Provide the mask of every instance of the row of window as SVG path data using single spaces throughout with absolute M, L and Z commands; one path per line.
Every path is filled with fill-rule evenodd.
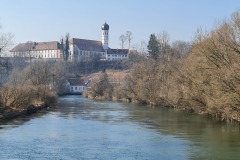
M 79 51 L 81 52 L 78 51 L 74 51 L 74 55 L 86 56 L 95 55 L 103 55 L 106 53 L 102 52 L 98 52 L 84 51 Z
M 76 87 L 71 86 L 71 90 L 74 90 L 72 89 L 77 90 L 85 90 L 85 87 L 84 86 L 80 87 L 82 86 L 74 86 Z
M 106 33 L 104 32 L 103 32 L 103 35 L 108 35 L 107 31 Z
M 127 57 L 126 53 L 125 55 L 120 55 L 112 54 L 114 55 L 108 54 L 108 57 Z
M 56 54 L 45 54 L 31 53 L 29 55 L 29 51 L 28 53 L 26 52 L 13 52 L 12 55 L 12 57 L 16 56 L 25 57 L 29 57 L 44 58 L 56 58 Z
M 124 60 L 124 58 L 108 58 L 109 61 L 118 60 Z
M 30 51 L 33 53 L 56 53 L 56 50 L 39 50 L 37 51 Z
M 44 54 L 46 55 L 41 55 L 42 57 L 47 58 L 56 58 L 55 54 L 46 54 L 48 55 Z M 37 55 L 36 56 L 37 58 Z M 39 56 L 40 58 L 40 55 Z
M 35 54 L 44 53 L 57 53 L 57 50 L 40 50 L 34 51 L 36 50 L 32 51 L 28 51 L 18 52 L 13 52 L 16 53 L 22 54 L 27 53 Z

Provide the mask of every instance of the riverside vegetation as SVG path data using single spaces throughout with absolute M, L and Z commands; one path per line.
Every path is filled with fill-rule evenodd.
M 200 114 L 204 114 L 219 118 L 223 120 L 240 122 L 240 34 L 240 11 L 233 13 L 230 20 L 225 20 L 212 30 L 208 32 L 203 32 L 200 28 L 197 32 L 195 39 L 190 47 L 181 41 L 170 45 L 168 35 L 164 32 L 156 37 L 155 34 L 151 34 L 148 46 L 149 58 L 141 58 L 134 65 L 122 82 L 118 84 L 113 84 L 109 82 L 107 73 L 103 72 L 98 81 L 93 84 L 91 88 L 85 96 L 97 99 L 126 100 L 134 102 L 150 104 L 156 106 L 168 106 L 193 112 Z M 177 46 L 186 46 L 184 47 L 176 47 Z M 185 52 L 184 56 L 181 52 Z
M 169 36 L 165 31 L 158 35 L 151 34 L 149 42 L 147 47 L 149 56 L 148 57 L 138 54 L 142 52 L 141 48 L 136 52 L 131 52 L 129 63 L 122 62 L 117 65 L 112 63 L 99 62 L 94 60 L 77 64 L 72 64 L 65 62 L 52 62 L 33 60 L 30 57 L 26 64 L 21 62 L 21 58 L 14 58 L 12 63 L 2 63 L 0 58 L 0 119 L 6 118 L 9 115 L 16 115 L 47 106 L 53 104 L 58 94 L 62 92 L 65 76 L 78 76 L 84 73 L 92 72 L 99 70 L 99 66 L 104 69 L 105 68 L 128 69 L 125 78 L 117 83 L 112 83 L 107 72 L 102 72 L 98 79 L 94 81 L 90 89 L 85 94 L 86 97 L 97 99 L 103 99 L 127 101 L 142 103 L 158 106 L 167 106 L 202 114 L 210 115 L 228 121 L 236 121 L 240 122 L 240 56 L 240 11 L 233 13 L 230 20 L 225 20 L 218 25 L 211 31 L 207 32 L 200 29 L 197 32 L 194 41 L 190 43 L 182 41 L 176 41 L 171 44 L 169 42 Z M 4 45 L 1 49 L 2 53 L 11 40 L 11 35 L 2 35 L 1 39 Z M 87 67 L 88 62 L 91 67 Z M 127 64 L 126 68 L 123 67 Z
M 25 63 L 25 65 L 21 62 L 21 66 L 13 67 L 12 71 L 4 77 L 4 74 L 1 75 L 0 96 L 0 120 L 9 119 L 13 118 L 20 115 L 30 114 L 40 109 L 48 107 L 54 104 L 57 96 L 57 92 L 59 92 L 58 88 L 62 88 L 59 85 L 63 79 L 64 69 L 63 64 L 44 61 L 33 61 L 35 62 Z M 17 65 L 16 61 L 14 64 Z

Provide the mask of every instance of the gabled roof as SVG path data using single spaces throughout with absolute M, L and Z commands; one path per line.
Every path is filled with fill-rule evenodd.
M 78 86 L 84 86 L 85 84 L 84 85 L 84 80 L 83 79 L 75 78 L 70 78 L 72 79 L 67 79 L 67 81 L 71 84 L 69 85 Z
M 121 54 L 121 55 L 124 54 L 128 54 L 129 50 L 127 49 L 113 49 L 109 48 L 107 51 L 107 54 L 118 54 L 116 55 Z
M 53 42 L 40 42 L 36 43 L 35 49 L 33 50 L 51 50 L 62 49 L 60 43 L 56 41 L 51 41 Z
M 77 46 L 80 50 L 87 51 L 103 52 L 105 52 L 105 51 L 102 46 L 102 42 L 101 41 L 91 40 L 81 39 L 73 38 L 71 39 L 70 40 L 70 44 L 73 44 Z
M 61 46 L 59 42 L 55 41 L 50 41 L 52 42 L 33 42 L 21 43 L 14 47 L 10 52 L 23 52 L 27 51 L 42 50 L 54 50 L 61 49 Z

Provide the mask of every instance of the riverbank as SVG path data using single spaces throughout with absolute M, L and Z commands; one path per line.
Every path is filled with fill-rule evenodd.
M 143 104 L 148 105 L 155 107 L 162 107 L 171 108 L 175 110 L 179 110 L 184 111 L 187 113 L 196 114 L 204 116 L 212 117 L 221 121 L 232 122 L 236 122 L 240 124 L 240 119 L 236 116 L 230 120 L 231 119 L 222 119 L 221 117 L 221 113 L 219 112 L 218 114 L 212 113 L 209 111 L 205 110 L 201 108 L 197 109 L 192 107 L 186 106 L 189 104 L 185 103 L 178 103 L 181 105 L 173 105 L 165 102 L 157 103 L 151 103 L 130 99 L 132 98 L 122 98 L 120 99 L 116 97 L 111 97 L 111 98 L 103 96 L 98 96 L 94 97 L 89 94 L 84 94 L 85 99 L 86 98 L 95 100 L 100 101 L 107 101 L 124 102 L 139 104 Z
M 39 110 L 52 106 L 56 103 L 57 97 L 56 91 L 46 87 L 45 85 L 34 86 L 32 85 L 24 85 L 26 86 L 16 85 L 6 84 L 0 87 L 0 121 L 6 121 L 19 117 L 29 115 L 35 113 Z
M 28 107 L 24 109 L 20 110 L 9 108 L 1 108 L 0 113 L 0 121 L 6 121 L 16 118 L 24 116 L 26 116 L 36 113 L 41 110 L 46 109 L 50 107 L 51 106 L 45 103 L 41 103 L 39 104 L 31 105 Z

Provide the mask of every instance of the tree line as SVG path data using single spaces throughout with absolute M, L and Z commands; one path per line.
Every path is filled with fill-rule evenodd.
M 29 106 L 36 105 L 44 105 L 48 106 L 53 104 L 56 101 L 57 93 L 61 92 L 62 86 L 60 86 L 64 84 L 65 68 L 64 62 L 59 62 L 55 63 L 46 61 L 39 60 L 41 61 L 35 61 L 30 63 L 22 68 L 17 67 L 13 68 L 7 77 L 5 83 L 0 83 L 0 110 L 6 110 L 11 109 L 9 110 L 19 111 L 26 110 Z
M 12 46 L 13 35 L 9 33 L 7 34 L 1 34 L 0 37 L 0 115 L 8 111 L 19 112 L 26 111 L 29 107 L 34 106 L 43 105 L 48 106 L 54 103 L 56 99 L 57 93 L 61 92 L 62 86 L 66 72 L 66 62 L 55 62 L 45 61 L 40 59 L 36 60 L 17 58 L 19 57 L 10 58 L 2 57 Z
M 161 106 L 168 106 L 193 112 L 217 117 L 223 120 L 240 122 L 240 61 L 240 12 L 238 11 L 232 14 L 230 19 L 223 21 L 213 29 L 207 32 L 199 28 L 192 43 L 188 43 L 183 41 L 176 41 L 171 44 L 169 42 L 169 37 L 167 33 L 163 32 L 158 35 L 151 34 L 147 48 L 149 54 L 148 58 L 141 57 L 134 65 L 122 83 L 117 85 L 107 84 L 100 81 L 106 88 L 107 98 L 111 99 L 126 100 L 135 102 Z M 100 89 L 99 84 L 96 84 L 97 88 Z M 100 95 L 104 96 L 102 91 Z

